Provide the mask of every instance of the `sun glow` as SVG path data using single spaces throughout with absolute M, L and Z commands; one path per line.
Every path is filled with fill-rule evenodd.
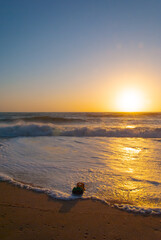
M 134 89 L 127 89 L 123 91 L 120 95 L 118 99 L 118 106 L 120 111 L 127 112 L 135 112 L 142 111 L 143 103 L 143 101 L 142 96 L 140 92 Z

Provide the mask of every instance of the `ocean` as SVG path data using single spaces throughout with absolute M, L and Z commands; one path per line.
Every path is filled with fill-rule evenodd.
M 52 198 L 69 200 L 79 198 L 72 195 L 72 189 L 77 183 L 81 181 L 85 183 L 86 190 L 81 198 L 86 199 L 93 198 L 104 202 L 111 206 L 135 213 L 161 214 L 161 113 L 0 113 L 0 181 L 6 181 L 27 189 L 46 193 Z

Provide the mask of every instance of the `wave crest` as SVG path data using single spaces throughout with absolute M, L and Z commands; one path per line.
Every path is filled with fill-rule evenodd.
M 0 127 L 0 137 L 4 138 L 23 137 L 28 137 L 45 136 L 52 136 L 53 134 L 53 130 L 50 126 L 46 125 L 41 126 L 39 125 L 34 124 L 30 125 L 17 125 L 5 127 Z
M 161 138 L 161 128 L 139 128 L 141 127 L 131 129 L 123 128 L 113 128 L 109 129 L 103 128 L 91 128 L 86 127 L 82 128 L 76 128 L 72 130 L 66 131 L 63 132 L 63 136 L 77 136 L 82 137 L 80 136 L 89 137 L 129 137 L 146 138 Z
M 0 127 L 0 137 L 3 138 L 24 137 L 28 137 L 49 136 L 58 136 L 79 137 L 126 137 L 133 138 L 131 137 L 142 138 L 161 138 L 161 128 L 142 128 L 140 127 L 131 129 L 123 128 L 103 128 L 99 127 L 99 128 L 84 127 L 70 128 L 66 129 L 53 127 L 53 125 L 49 125 L 27 124 L 29 125 L 21 124 L 23 125 L 17 124 L 19 125 L 15 125 L 4 127 Z

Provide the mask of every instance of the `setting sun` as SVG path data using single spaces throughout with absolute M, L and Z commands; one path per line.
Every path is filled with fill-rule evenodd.
M 138 90 L 132 89 L 127 89 L 123 91 L 120 95 L 118 99 L 118 106 L 120 111 L 129 112 L 135 112 L 142 111 L 143 103 L 142 95 L 141 94 Z

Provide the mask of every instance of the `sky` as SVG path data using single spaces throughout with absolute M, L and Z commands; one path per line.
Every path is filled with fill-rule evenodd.
M 126 111 L 161 111 L 161 70 L 160 66 L 161 60 L 161 0 L 75 0 L 71 1 L 61 0 L 0 0 L 0 112 L 28 112 L 32 111 L 41 112 L 79 112 L 84 111 L 88 112 L 101 111 L 105 112 Z

